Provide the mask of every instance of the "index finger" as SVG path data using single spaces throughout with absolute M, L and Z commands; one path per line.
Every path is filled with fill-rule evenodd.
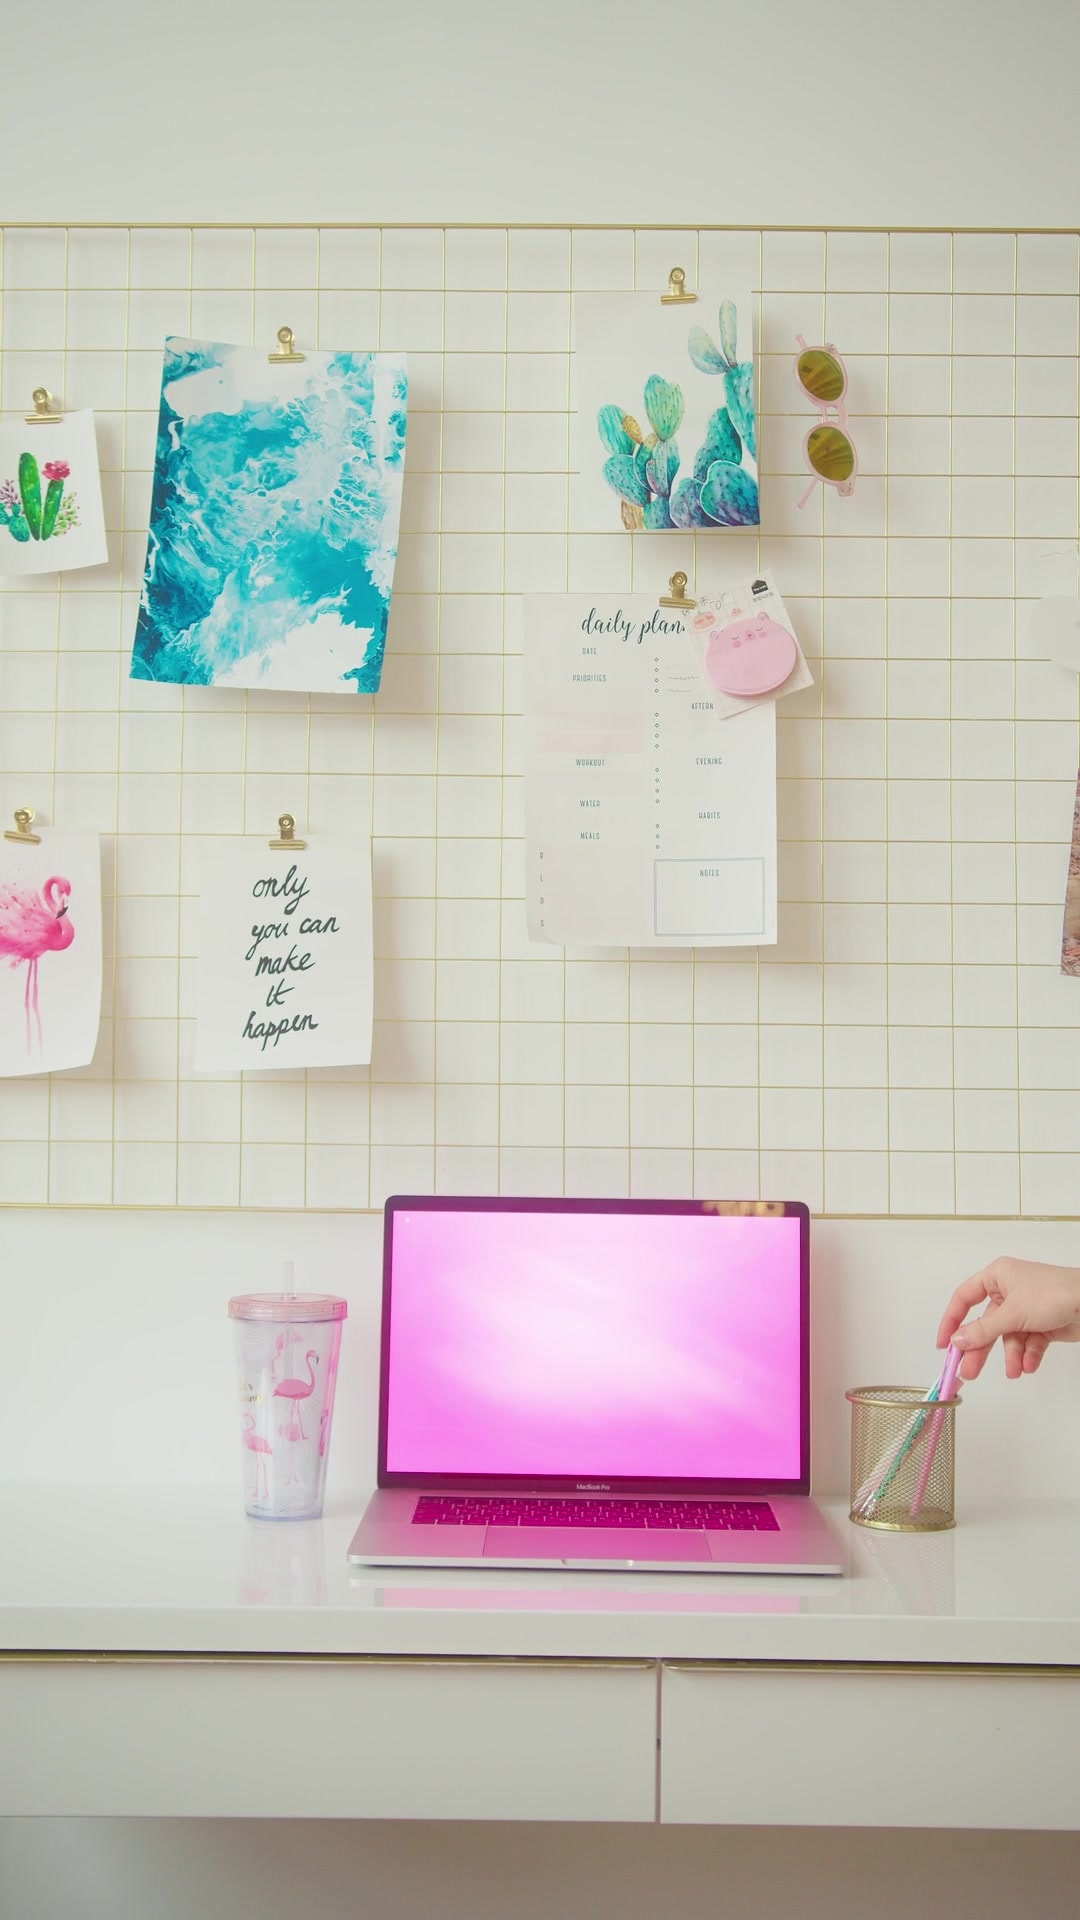
M 986 1277 L 988 1270 L 984 1269 L 958 1286 L 949 1301 L 939 1326 L 936 1343 L 939 1348 L 947 1345 L 955 1331 L 965 1321 L 971 1308 L 990 1296 Z

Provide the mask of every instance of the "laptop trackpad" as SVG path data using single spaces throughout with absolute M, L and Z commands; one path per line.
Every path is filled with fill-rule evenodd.
M 676 1531 L 615 1528 L 488 1527 L 483 1551 L 484 1557 L 546 1559 L 555 1564 L 567 1560 L 608 1560 L 639 1563 L 661 1561 L 711 1561 L 711 1556 L 704 1531 L 694 1529 Z

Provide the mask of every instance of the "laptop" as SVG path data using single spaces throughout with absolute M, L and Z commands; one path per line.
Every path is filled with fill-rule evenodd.
M 842 1574 L 844 1556 L 809 1496 L 809 1215 L 800 1203 L 400 1196 L 386 1201 L 377 1489 L 347 1555 L 356 1565 Z

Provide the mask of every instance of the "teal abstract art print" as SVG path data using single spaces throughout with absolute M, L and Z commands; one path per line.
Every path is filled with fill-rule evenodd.
M 309 353 L 300 364 L 271 364 L 264 350 L 171 337 L 166 343 L 145 573 L 131 667 L 132 678 L 170 683 L 353 693 L 375 693 L 380 685 L 397 545 L 406 429 L 407 375 L 404 356 L 361 352 Z

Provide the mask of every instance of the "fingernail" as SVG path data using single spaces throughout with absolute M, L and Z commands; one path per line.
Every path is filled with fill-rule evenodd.
M 952 1336 L 951 1344 L 961 1349 L 966 1349 L 969 1343 L 969 1336 L 966 1328 L 959 1328 Z

